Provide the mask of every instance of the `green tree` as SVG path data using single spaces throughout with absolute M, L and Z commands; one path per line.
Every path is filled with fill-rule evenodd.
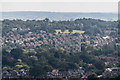
M 20 48 L 15 48 L 17 49 L 12 49 L 11 52 L 10 52 L 13 57 L 16 58 L 16 59 L 21 57 L 23 52 L 24 51 Z
M 90 76 L 89 74 L 87 79 L 90 80 L 97 80 L 97 78 L 98 78 L 96 73 L 91 73 Z

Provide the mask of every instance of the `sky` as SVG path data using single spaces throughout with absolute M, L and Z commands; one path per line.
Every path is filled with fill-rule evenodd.
M 2 6 L 1 9 L 3 12 L 14 11 L 42 11 L 57 12 L 90 12 L 88 13 L 92 12 L 90 13 L 94 12 L 97 12 L 104 13 L 102 12 L 107 13 L 117 13 L 118 11 L 118 2 L 1 2 Z

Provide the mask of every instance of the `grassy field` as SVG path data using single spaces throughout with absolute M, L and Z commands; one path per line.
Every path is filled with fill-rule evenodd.
M 86 31 L 77 30 L 73 30 L 72 32 L 69 32 L 69 30 L 66 30 L 63 32 L 60 30 L 56 30 L 56 33 L 55 34 L 61 33 L 65 34 L 66 33 L 70 33 L 74 34 L 77 33 L 82 34 Z
M 86 31 L 77 30 L 73 30 L 72 32 L 73 34 L 78 33 L 82 34 L 83 33 Z

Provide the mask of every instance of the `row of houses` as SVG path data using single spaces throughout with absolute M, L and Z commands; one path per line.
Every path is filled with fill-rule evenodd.
M 3 46 L 6 46 L 10 44 L 10 43 L 13 44 L 18 44 L 24 47 L 25 48 L 31 48 L 39 46 L 48 45 L 50 45 L 56 47 L 57 49 L 60 48 L 66 49 L 74 51 L 76 51 L 80 52 L 81 50 L 81 43 L 91 44 L 95 46 L 104 46 L 102 45 L 107 44 L 117 39 L 118 38 L 113 38 L 109 36 L 103 36 L 102 38 L 100 34 L 96 34 L 96 37 L 95 35 L 93 39 L 92 40 L 91 36 L 90 36 L 86 34 L 80 34 L 76 36 L 76 35 L 68 33 L 62 34 L 57 34 L 57 35 L 54 33 L 47 33 L 46 31 L 40 30 L 40 31 L 36 33 L 32 32 L 29 31 L 31 29 L 26 29 L 24 30 L 28 30 L 28 33 L 24 34 L 25 35 L 18 34 L 14 35 L 16 34 L 10 34 L 6 36 L 3 36 L 2 38 L 3 44 L 2 42 Z

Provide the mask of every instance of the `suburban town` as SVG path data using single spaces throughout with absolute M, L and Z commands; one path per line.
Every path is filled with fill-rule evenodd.
M 23 2 L 20 0 L 20 2 L 13 1 L 6 2 L 8 1 L 0 1 L 1 6 L 0 11 L 0 51 L 0 79 L 3 80 L 120 80 L 120 19 L 118 8 L 120 2 L 115 1 L 111 2 L 101 1 L 96 2 L 92 1 L 81 2 L 73 0 L 74 1 L 56 1 L 58 2 L 50 1 L 39 1 L 31 0 Z
M 100 20 L 91 19 L 87 19 L 83 18 L 85 19 L 78 19 L 74 21 L 61 21 L 51 22 L 47 19 L 39 21 L 31 20 L 26 21 L 18 20 L 13 20 L 16 22 L 13 24 L 11 24 L 12 20 L 5 20 L 4 23 L 3 30 L 7 32 L 3 32 L 2 40 L 3 54 L 3 68 L 2 66 L 3 72 L 3 78 L 58 78 L 62 79 L 75 78 L 80 78 L 85 79 L 93 77 L 96 78 L 118 78 L 120 73 L 119 63 L 120 59 L 118 55 L 119 49 L 118 49 L 120 45 L 118 39 L 118 29 L 116 25 L 116 22 L 108 22 Z M 86 21 L 89 21 L 89 25 L 91 25 L 92 26 L 88 26 Z M 9 28 L 5 28 L 10 24 Z
M 83 31 L 76 36 L 75 33 L 71 33 L 67 30 L 62 33 L 61 30 L 56 30 L 56 31 L 53 35 L 52 33 L 48 33 L 45 31 L 41 30 L 40 29 L 39 34 L 34 33 L 30 32 L 29 32 L 23 36 L 24 35 L 17 34 L 16 36 L 13 34 L 9 35 L 11 36 L 3 36 L 2 40 L 4 41 L 3 44 L 3 46 L 9 45 L 14 47 L 11 48 L 17 47 L 12 44 L 16 44 L 20 45 L 26 49 L 43 46 L 46 46 L 46 48 L 49 48 L 48 45 L 51 45 L 58 49 L 60 48 L 63 49 L 70 51 L 71 49 L 74 53 L 74 51 L 81 51 L 81 49 L 80 47 L 82 43 L 86 43 L 88 45 L 92 44 L 93 45 L 96 47 L 103 46 L 104 44 L 108 44 L 113 41 L 117 39 L 117 37 L 113 38 L 109 37 L 111 36 L 106 36 L 112 32 L 113 31 L 109 31 L 105 30 L 105 36 L 103 37 L 100 36 L 100 34 L 96 34 L 95 38 L 91 40 L 90 36 L 86 34 L 84 34 L 84 31 Z M 81 66 L 79 69 L 64 71 L 59 71 L 59 69 L 54 69 L 50 72 L 47 72 L 47 74 L 41 77 L 54 78 L 77 78 L 81 77 L 81 78 L 85 79 L 89 76 L 88 75 L 94 72 L 94 70 L 86 71 L 83 70 Z M 28 71 L 22 70 L 19 71 L 15 70 L 13 72 L 5 71 L 3 71 L 3 78 L 17 78 L 21 76 L 28 77 L 29 75 Z M 112 77 L 112 74 L 120 74 L 120 68 L 114 67 L 110 68 L 106 68 L 104 72 L 100 75 L 98 75 L 99 79 L 101 77 L 103 78 Z M 106 66 L 115 65 L 119 63 L 120 59 L 120 57 L 100 57 L 97 59 L 101 60 L 105 60 L 105 64 Z M 14 31 L 15 31 L 18 29 L 16 28 L 11 29 Z M 30 28 L 27 28 L 23 30 L 30 30 Z M 88 66 L 92 66 L 92 64 L 88 64 Z M 118 43 L 115 45 L 119 45 Z M 22 61 L 20 60 L 19 60 L 20 62 Z M 34 55 L 33 57 L 35 57 Z
M 59 33 L 57 29 L 55 33 L 47 33 L 46 31 L 40 30 L 39 33 L 28 32 L 28 33 L 24 35 L 20 35 L 20 34 L 15 35 L 11 33 L 11 35 L 9 32 L 8 36 L 4 36 L 2 37 L 3 43 L 2 42 L 3 46 L 10 45 L 12 45 L 13 47 L 11 48 L 14 48 L 14 43 L 15 44 L 21 45 L 22 47 L 27 48 L 31 48 L 35 47 L 51 45 L 57 48 L 69 49 L 70 50 L 75 48 L 76 50 L 74 51 L 78 50 L 79 53 L 80 49 L 79 49 L 81 45 L 81 43 L 86 43 L 87 45 L 91 45 L 89 44 L 96 46 L 96 47 L 106 45 L 104 44 L 109 44 L 109 43 L 114 41 L 117 40 L 117 37 L 111 37 L 107 35 L 111 33 L 112 32 L 116 32 L 114 31 L 106 30 L 104 31 L 105 35 L 105 36 L 102 37 L 100 34 L 95 34 L 97 35 L 93 38 L 92 38 L 88 35 L 83 33 L 85 32 L 83 31 L 76 36 L 76 34 L 74 33 L 70 33 L 67 29 L 66 32 L 62 33 L 61 34 L 61 29 Z M 14 28 L 11 30 L 16 31 L 17 31 L 17 28 Z M 27 29 L 23 29 L 27 31 L 31 29 L 29 28 L 25 28 Z M 117 42 L 116 45 L 119 45 Z

